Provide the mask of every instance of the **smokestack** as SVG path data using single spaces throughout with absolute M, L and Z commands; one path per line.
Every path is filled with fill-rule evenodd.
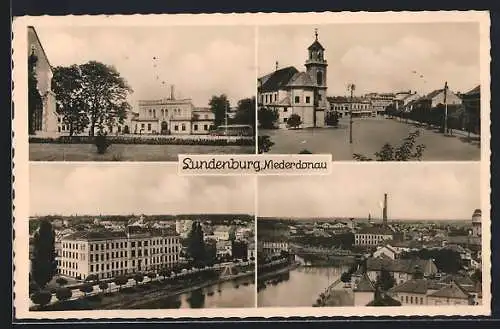
M 384 198 L 383 215 L 383 224 L 386 225 L 387 225 L 387 193 L 384 194 Z
M 171 85 L 171 90 L 170 99 L 172 100 L 176 99 L 174 97 L 174 85 Z

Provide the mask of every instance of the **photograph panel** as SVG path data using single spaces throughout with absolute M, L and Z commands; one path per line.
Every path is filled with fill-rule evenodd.
M 444 22 L 388 23 L 358 23 L 260 26 L 258 32 L 258 120 L 261 149 L 258 153 L 331 153 L 335 161 L 479 161 L 481 157 L 480 62 L 487 60 L 481 56 L 480 26 L 479 22 Z
M 82 17 L 74 17 L 71 24 L 50 24 L 52 17 L 35 21 L 36 25 L 27 26 L 28 57 L 28 111 L 29 155 L 31 161 L 177 161 L 177 154 L 255 154 L 255 29 L 251 26 L 171 26 L 167 25 L 145 26 L 131 24 L 116 26 L 102 22 L 100 26 L 79 25 L 84 21 Z
M 29 312 L 39 317 L 51 311 L 64 311 L 85 310 L 179 309 L 208 308 L 255 308 L 255 250 L 254 177 L 182 177 L 177 175 L 175 166 L 101 166 L 81 164 L 33 164 L 30 169 L 29 259 L 25 277 L 29 295 L 17 294 L 20 303 L 29 305 Z
M 258 242 L 257 253 L 258 307 L 341 307 L 396 306 L 420 308 L 425 315 L 423 307 L 462 306 L 478 307 L 489 304 L 489 300 L 483 300 L 483 290 L 489 296 L 489 286 L 483 286 L 483 275 L 487 276 L 490 270 L 489 259 L 483 256 L 482 234 L 489 221 L 487 213 L 481 210 L 480 164 L 475 163 L 458 163 L 451 166 L 437 164 L 379 165 L 354 166 L 345 164 L 336 165 L 333 175 L 318 177 L 259 177 L 257 231 Z M 402 315 L 406 311 L 394 311 Z

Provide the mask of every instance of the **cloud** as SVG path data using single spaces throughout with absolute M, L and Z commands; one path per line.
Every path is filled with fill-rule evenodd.
M 389 195 L 389 217 L 396 219 L 461 219 L 468 218 L 474 209 L 480 207 L 479 176 L 479 166 L 476 162 L 443 166 L 439 164 L 417 164 L 393 165 L 381 164 L 367 165 L 335 164 L 333 173 L 329 176 L 277 177 L 259 177 L 258 202 L 258 216 L 271 216 L 284 217 L 293 216 L 309 218 L 342 216 L 351 217 L 367 217 L 370 212 L 373 217 L 381 217 L 380 203 L 385 192 Z
M 56 214 L 139 214 L 213 213 L 254 213 L 254 182 L 252 177 L 216 177 L 216 180 L 199 177 L 178 176 L 176 165 L 140 164 L 131 164 L 126 166 L 87 165 L 83 164 L 39 165 L 33 163 L 30 167 L 30 211 L 31 215 Z
M 195 106 L 206 106 L 211 96 L 226 93 L 234 106 L 239 99 L 253 96 L 255 89 L 255 57 L 253 28 L 239 26 L 199 27 L 95 27 L 62 26 L 57 28 L 51 27 L 35 27 L 52 66 L 81 64 L 93 59 L 114 66 L 128 82 L 134 91 L 130 101 L 135 105 L 136 100 L 167 97 L 170 95 L 170 85 L 175 85 L 176 98 L 192 98 Z

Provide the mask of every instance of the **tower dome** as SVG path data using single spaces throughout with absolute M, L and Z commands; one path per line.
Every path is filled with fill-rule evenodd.
M 476 209 L 473 214 L 472 217 L 472 222 L 475 223 L 481 223 L 481 221 L 482 213 L 480 209 Z

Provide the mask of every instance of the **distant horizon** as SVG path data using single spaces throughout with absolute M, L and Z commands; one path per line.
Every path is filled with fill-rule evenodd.
M 269 217 L 263 216 L 261 217 L 257 217 L 257 220 L 302 220 L 306 221 L 311 220 L 309 221 L 319 220 L 328 221 L 332 221 L 340 219 L 348 219 L 353 218 L 358 220 L 361 219 L 368 221 L 368 217 L 337 216 L 325 217 L 302 217 L 294 216 L 280 217 L 275 216 Z M 397 221 L 471 221 L 471 218 L 444 218 L 424 219 L 412 218 L 406 217 L 408 218 L 404 218 L 392 219 L 388 218 L 387 221 L 388 223 L 392 221 L 394 222 Z M 383 217 L 371 217 L 371 221 L 383 221 Z
M 59 217 L 110 217 L 112 216 L 115 217 L 119 217 L 136 216 L 134 217 L 144 216 L 148 217 L 153 216 L 170 216 L 174 217 L 179 216 L 184 216 L 207 215 L 234 215 L 236 216 L 241 215 L 250 216 L 254 216 L 254 214 L 246 213 L 224 213 L 218 212 L 216 213 L 190 213 L 168 214 L 163 213 L 153 214 L 139 213 L 117 214 L 73 214 L 69 215 L 61 214 L 40 214 L 30 215 L 29 218 L 36 217 L 46 217 L 50 216 Z

